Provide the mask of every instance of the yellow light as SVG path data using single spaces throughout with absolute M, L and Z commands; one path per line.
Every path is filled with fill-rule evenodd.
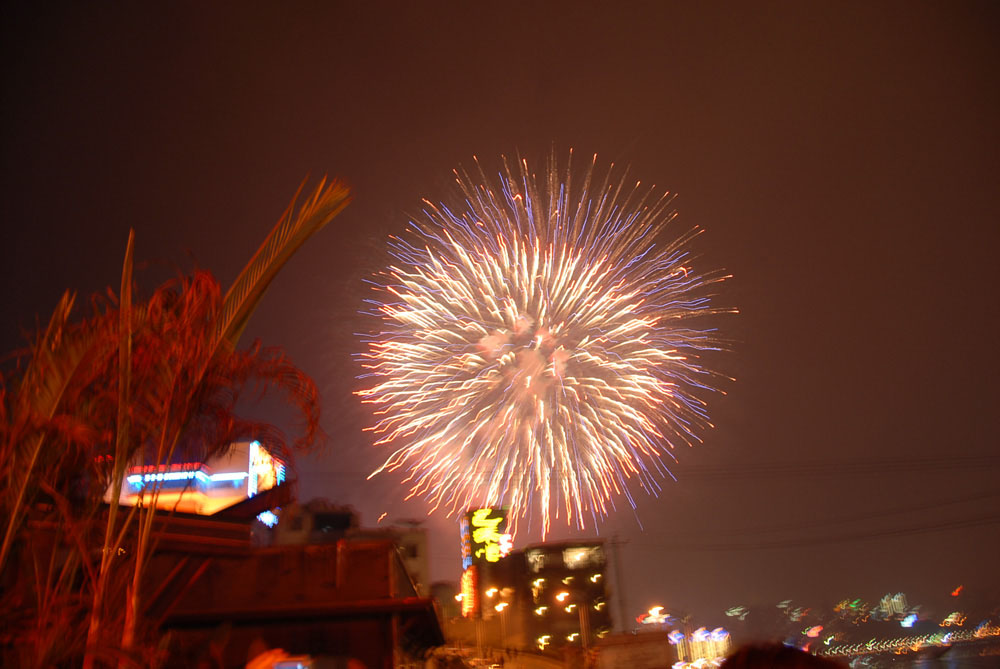
M 650 608 L 648 612 L 650 616 L 655 617 L 660 617 L 661 613 L 664 608 L 663 606 L 655 606 Z
M 500 603 L 499 603 L 494 607 L 497 612 L 501 612 L 508 606 L 508 602 L 502 602 Z
M 533 587 L 538 588 L 543 584 L 545 583 L 545 579 L 543 578 L 537 578 L 539 579 L 535 579 L 532 583 Z
M 471 533 L 471 538 L 474 543 L 483 547 L 475 549 L 475 558 L 484 557 L 489 562 L 497 562 L 510 551 L 510 540 L 509 536 L 498 531 L 498 526 L 506 520 L 505 515 L 493 518 L 489 517 L 493 512 L 493 508 L 475 510 L 470 517 Z
M 461 602 L 463 600 L 464 596 L 462 593 L 459 593 L 455 595 L 454 599 L 459 602 Z
M 590 582 L 595 583 L 600 579 L 602 578 L 602 574 L 598 573 L 596 573 L 590 577 Z
M 556 600 L 560 602 L 564 601 L 569 597 L 569 593 L 565 591 L 558 593 L 555 597 Z
M 565 607 L 565 611 L 567 612 L 571 612 L 575 609 L 577 605 L 575 603 L 569 605 Z
M 462 596 L 461 603 L 462 613 L 463 617 L 469 617 L 479 608 L 478 583 L 478 574 L 476 565 L 470 565 L 462 574 L 460 583 L 461 587 L 460 593 Z
M 574 641 L 578 636 L 579 638 L 579 633 L 572 633 L 565 638 L 569 641 Z
M 542 615 L 547 611 L 548 607 L 544 606 L 539 606 L 534 610 L 535 614 L 536 615 L 540 616 Z
M 494 587 L 492 587 L 487 590 L 485 594 L 489 597 L 491 598 L 495 596 L 498 591 L 498 588 Z

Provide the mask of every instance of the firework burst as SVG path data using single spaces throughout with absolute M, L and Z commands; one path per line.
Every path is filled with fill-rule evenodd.
M 702 391 L 711 390 L 714 374 L 702 366 L 700 355 L 719 346 L 711 331 L 693 326 L 692 319 L 723 311 L 711 305 L 711 285 L 727 277 L 695 272 L 687 247 L 696 229 L 664 243 L 662 232 L 672 219 L 671 196 L 597 174 L 594 159 L 575 179 L 570 162 L 562 169 L 553 157 L 540 177 L 522 159 L 512 167 L 506 160 L 497 179 L 488 179 L 477 160 L 475 178 L 460 170 L 454 174 L 464 199 L 458 208 L 426 203 L 421 218 L 412 222 L 406 238 L 391 237 L 390 251 L 395 260 L 374 282 L 380 298 L 372 301 L 382 329 L 367 337 L 362 362 L 374 384 L 357 394 L 375 406 L 377 443 L 396 447 L 376 473 L 405 469 L 409 495 L 426 497 L 431 508 L 457 512 L 473 506 L 508 506 L 512 526 L 538 512 L 546 535 L 553 516 L 580 527 L 607 515 L 620 495 L 634 507 L 634 491 L 657 494 L 676 445 L 694 443 L 709 424 Z

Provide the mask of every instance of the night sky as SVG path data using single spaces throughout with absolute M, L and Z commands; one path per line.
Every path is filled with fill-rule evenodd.
M 367 525 L 426 515 L 424 502 L 403 502 L 398 476 L 364 479 L 387 453 L 372 448 L 355 390 L 364 279 L 386 261 L 385 238 L 403 229 L 424 198 L 450 198 L 453 169 L 479 158 L 494 166 L 501 155 L 598 154 L 600 164 L 629 165 L 633 177 L 678 194 L 676 231 L 704 227 L 694 246 L 701 267 L 733 273 L 718 302 L 742 313 L 715 321 L 734 349 L 712 363 L 735 380 L 709 400 L 715 426 L 702 445 L 678 452 L 677 478 L 656 498 L 641 498 L 635 514 L 625 503 L 598 530 L 621 541 L 629 616 L 658 603 L 718 626 L 726 607 L 791 599 L 809 606 L 905 590 L 912 602 L 942 608 L 960 583 L 967 603 L 1000 601 L 1000 454 L 997 257 L 1000 168 L 1000 13 L 994 2 L 807 3 L 488 3 L 314 3 L 24 4 L 2 9 L 2 35 L 2 351 L 11 350 L 69 287 L 84 296 L 118 282 L 128 229 L 135 228 L 140 283 L 148 289 L 177 268 L 205 267 L 228 286 L 270 229 L 304 177 L 339 176 L 353 188 L 352 206 L 305 246 L 273 283 L 245 337 L 284 347 L 323 390 L 325 449 L 298 461 L 301 496 L 354 505 Z M 460 569 L 455 521 L 432 517 L 432 577 L 456 581 Z M 555 539 L 597 534 L 556 527 Z

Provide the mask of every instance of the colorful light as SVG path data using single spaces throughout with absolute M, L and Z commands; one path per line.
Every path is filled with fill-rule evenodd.
M 464 515 L 461 524 L 463 565 L 467 566 L 474 561 L 479 563 L 496 562 L 510 553 L 513 545 L 511 536 L 505 532 L 507 522 L 506 513 L 500 509 L 483 508 L 470 511 Z
M 461 612 L 463 617 L 470 617 L 478 614 L 479 610 L 478 585 L 478 569 L 475 564 L 463 570 L 460 582 L 460 592 L 462 597 L 461 606 Z
M 725 615 L 729 617 L 736 617 L 741 621 L 745 620 L 750 610 L 746 607 L 741 605 L 739 606 L 732 607 L 726 610 Z
M 271 511 L 267 510 L 262 512 L 257 516 L 258 520 L 268 527 L 273 527 L 277 524 L 279 520 L 278 516 Z
M 958 626 L 964 625 L 966 618 L 965 614 L 959 611 L 956 611 L 949 614 L 940 624 L 941 627 Z
M 687 246 L 696 231 L 665 242 L 661 234 L 672 219 L 672 197 L 596 176 L 593 163 L 577 176 L 554 161 L 537 177 L 524 161 L 506 166 L 498 181 L 456 173 L 464 201 L 459 208 L 426 203 L 422 218 L 411 223 L 411 237 L 389 240 L 394 262 L 374 283 L 380 299 L 370 301 L 381 324 L 361 358 L 373 385 L 357 393 L 375 408 L 377 444 L 394 444 L 395 450 L 373 474 L 405 469 L 411 493 L 452 514 L 476 505 L 510 508 L 513 535 L 518 521 L 534 509 L 541 517 L 543 535 L 549 531 L 551 516 L 563 515 L 568 525 L 606 516 L 615 496 L 624 496 L 632 506 L 636 488 L 654 496 L 669 473 L 665 461 L 674 447 L 700 442 L 698 434 L 709 423 L 703 398 L 716 376 L 704 367 L 702 353 L 720 349 L 714 330 L 697 328 L 691 320 L 727 310 L 711 305 L 713 286 L 727 277 L 693 271 Z
M 191 462 L 164 464 L 139 465 L 131 467 L 124 479 L 119 498 L 122 504 L 134 505 L 142 498 L 147 503 L 152 503 L 147 495 L 155 494 L 156 505 L 161 508 L 197 513 L 210 514 L 284 482 L 285 466 L 280 460 L 273 458 L 259 442 L 251 442 L 234 448 L 234 455 L 213 459 L 211 463 Z M 279 518 L 271 510 L 260 513 L 258 519 L 268 526 L 273 526 Z M 238 463 L 234 472 L 233 465 L 246 457 L 244 469 Z M 239 456 L 240 447 L 245 448 L 245 455 Z

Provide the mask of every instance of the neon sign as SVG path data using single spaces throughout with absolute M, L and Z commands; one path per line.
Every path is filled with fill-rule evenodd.
M 472 565 L 464 570 L 461 576 L 460 582 L 461 602 L 461 613 L 463 617 L 470 617 L 476 614 L 479 608 L 478 589 L 478 580 L 477 565 Z
M 471 563 L 497 562 L 512 551 L 512 537 L 506 530 L 506 512 L 501 509 L 483 508 L 466 513 L 461 522 L 463 567 L 467 568 Z
M 463 570 L 468 569 L 472 563 L 471 536 L 471 531 L 469 525 L 469 515 L 467 514 L 462 516 L 460 523 L 461 549 L 462 565 Z
M 130 467 L 120 489 L 120 504 L 133 505 L 155 491 L 155 503 L 158 508 L 171 509 L 190 513 L 211 514 L 281 484 L 285 478 L 285 464 L 280 460 L 272 456 L 263 445 L 256 441 L 236 445 L 232 454 L 213 458 L 211 463 L 195 462 L 144 464 Z M 271 512 L 264 512 L 258 518 L 271 527 L 277 522 L 277 516 Z M 109 488 L 105 496 L 109 499 L 112 493 Z M 154 503 L 152 499 L 147 499 L 146 504 Z
M 247 474 L 248 482 L 248 497 L 255 495 L 258 491 L 272 488 L 284 481 L 285 468 L 283 463 L 273 456 L 256 441 L 250 443 L 248 451 L 249 463 Z
M 248 450 L 249 467 L 245 475 L 248 479 L 247 488 L 247 498 L 252 497 L 260 491 L 272 488 L 284 482 L 285 469 L 284 464 L 279 460 L 275 458 L 257 441 L 252 441 Z M 259 520 L 268 527 L 274 527 L 278 521 L 278 517 L 268 509 L 257 516 Z

